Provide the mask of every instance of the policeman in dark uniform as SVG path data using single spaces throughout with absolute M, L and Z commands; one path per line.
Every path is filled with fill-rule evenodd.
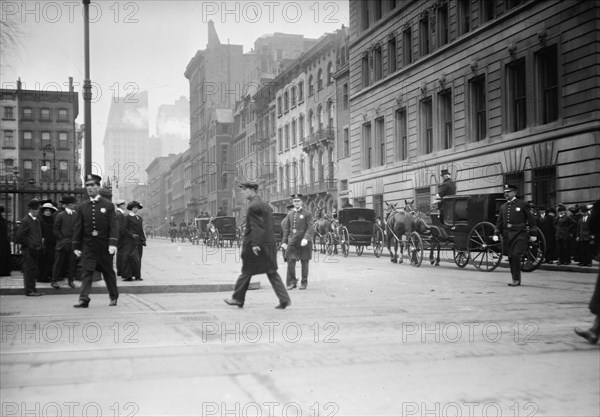
M 503 253 L 508 256 L 512 280 L 508 285 L 513 287 L 521 285 L 521 259 L 526 252 L 529 240 L 535 241 L 536 237 L 529 235 L 530 231 L 536 226 L 535 219 L 528 206 L 525 202 L 516 198 L 517 187 L 507 184 L 504 189 L 504 195 L 507 201 L 500 208 L 495 233 L 493 237 L 493 241 L 498 241 L 498 235 L 502 233 L 503 239 Z
M 73 236 L 73 249 L 76 256 L 81 257 L 82 273 L 82 284 L 78 303 L 73 306 L 77 308 L 87 308 L 90 301 L 89 295 L 95 270 L 101 272 L 106 284 L 110 299 L 110 306 L 117 306 L 118 293 L 115 272 L 113 268 L 113 257 L 117 250 L 117 244 L 119 233 L 119 228 L 113 203 L 100 196 L 100 189 L 101 177 L 93 174 L 87 174 L 85 178 L 85 185 L 89 198 L 78 206 Z
M 313 217 L 311 213 L 303 208 L 302 194 L 295 194 L 291 196 L 294 209 L 286 216 L 287 221 L 282 222 L 282 247 L 286 252 L 285 259 L 286 257 L 288 265 L 286 282 L 288 291 L 297 287 L 297 281 L 295 268 L 297 260 L 301 260 L 301 290 L 306 290 L 308 282 L 309 261 L 312 257 L 312 242 L 314 234 L 313 222 Z

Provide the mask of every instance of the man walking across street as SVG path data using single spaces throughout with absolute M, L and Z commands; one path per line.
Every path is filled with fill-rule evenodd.
M 246 217 L 246 221 L 241 255 L 242 261 L 242 271 L 236 282 L 232 298 L 223 300 L 229 305 L 243 307 L 245 302 L 245 298 L 252 276 L 266 273 L 271 284 L 279 300 L 279 304 L 274 308 L 283 309 L 291 305 L 291 300 L 277 270 L 277 247 L 273 229 L 272 208 L 257 195 L 258 184 L 251 182 L 239 184 L 243 194 L 249 201 Z
M 285 251 L 285 256 L 288 264 L 286 281 L 287 289 L 290 290 L 296 288 L 297 284 L 296 271 L 296 262 L 300 259 L 301 265 L 301 290 L 306 290 L 308 283 L 309 265 L 309 261 L 312 257 L 312 242 L 314 234 L 313 221 L 313 217 L 311 213 L 303 208 L 302 194 L 296 194 L 291 196 L 294 208 L 288 215 L 285 222 L 282 222 L 282 246 Z
M 146 243 L 146 240 L 143 228 L 143 220 L 137 213 L 142 206 L 138 201 L 132 201 L 127 206 L 129 214 L 124 217 L 124 221 L 123 242 L 124 240 L 123 267 L 122 273 L 125 281 L 142 280 L 141 275 L 141 259 L 143 247 Z
M 39 263 L 43 247 L 42 231 L 39 216 L 39 212 L 40 204 L 39 200 L 33 199 L 28 204 L 29 212 L 21 221 L 20 226 L 16 233 L 15 242 L 21 244 L 21 249 L 23 256 L 23 272 L 25 296 L 40 296 L 44 294 L 36 291 L 36 281 L 40 275 Z
M 516 198 L 517 187 L 507 184 L 504 189 L 504 195 L 507 201 L 500 208 L 493 240 L 497 242 L 499 240 L 498 235 L 503 235 L 503 253 L 508 256 L 512 280 L 508 285 L 514 287 L 521 285 L 521 260 L 527 249 L 529 240 L 535 241 L 536 237 L 529 235 L 530 231 L 536 226 L 535 219 L 525 202 Z
M 65 209 L 56 215 L 53 227 L 54 235 L 56 239 L 55 254 L 51 284 L 54 289 L 60 289 L 58 282 L 64 275 L 66 270 L 69 287 L 75 288 L 74 282 L 76 270 L 76 264 L 77 260 L 72 249 L 72 240 L 75 222 L 75 211 L 76 202 L 75 197 L 67 196 L 60 201 Z
M 124 234 L 125 216 L 128 214 L 125 212 L 126 206 L 126 200 L 120 199 L 115 202 L 116 210 L 116 215 L 119 227 L 119 235 L 117 247 L 116 264 L 116 276 L 122 276 L 123 271 L 123 267 L 124 241 Z
M 85 186 L 89 199 L 78 206 L 73 238 L 73 249 L 76 256 L 81 258 L 82 271 L 82 284 L 78 303 L 73 306 L 77 308 L 87 308 L 90 301 L 89 295 L 95 270 L 101 272 L 106 284 L 110 299 L 109 306 L 117 306 L 118 292 L 115 272 L 113 268 L 113 257 L 117 250 L 118 235 L 119 231 L 114 204 L 101 197 L 99 193 L 100 189 L 101 177 L 93 174 L 87 174 L 85 178 Z

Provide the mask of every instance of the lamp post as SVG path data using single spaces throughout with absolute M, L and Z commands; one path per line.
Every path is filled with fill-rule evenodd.
M 84 148 L 84 175 L 91 174 L 92 151 L 91 146 L 92 142 L 91 107 L 92 94 L 91 90 L 90 69 L 89 38 L 89 8 L 90 0 L 82 0 L 84 15 L 84 60 L 85 66 L 84 71 L 85 73 L 83 87 L 84 109 L 84 123 L 85 127 Z

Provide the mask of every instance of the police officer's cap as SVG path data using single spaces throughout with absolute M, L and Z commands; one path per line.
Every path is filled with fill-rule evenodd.
M 64 196 L 60 201 L 60 203 L 65 204 L 77 203 L 76 202 L 76 200 L 74 196 Z
M 303 199 L 304 196 L 302 194 L 296 193 L 298 194 L 292 194 L 291 197 L 293 199 Z
M 101 183 L 101 177 L 97 175 L 93 174 L 87 174 L 85 177 L 85 184 L 93 183 L 97 185 L 100 185 Z
M 441 170 L 441 174 L 442 176 L 446 175 L 450 175 L 450 171 L 449 173 L 448 169 L 443 169 Z
M 511 184 L 505 184 L 503 193 L 511 192 L 515 192 L 517 191 L 517 187 Z

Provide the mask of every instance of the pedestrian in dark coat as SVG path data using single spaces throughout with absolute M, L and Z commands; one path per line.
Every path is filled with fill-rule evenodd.
M 593 344 L 597 343 L 600 337 L 600 270 L 599 270 L 595 287 L 589 306 L 590 312 L 596 316 L 594 322 L 588 331 L 577 328 L 575 328 L 575 333 L 584 338 Z M 593 206 L 589 218 L 589 226 L 590 234 L 596 236 L 600 235 L 600 200 L 597 200 Z
M 556 221 L 556 232 L 557 248 L 559 261 L 558 265 L 567 265 L 571 263 L 571 259 L 572 247 L 577 227 L 577 222 L 567 215 L 565 206 L 559 204 L 558 211 L 558 215 Z
M 36 282 L 39 277 L 39 262 L 42 252 L 43 247 L 42 230 L 39 217 L 39 212 L 40 204 L 39 200 L 33 199 L 28 204 L 29 212 L 21 221 L 15 237 L 15 242 L 21 245 L 21 250 L 23 257 L 23 272 L 25 296 L 39 296 L 43 294 L 36 291 Z
M 525 254 L 530 240 L 537 239 L 533 236 L 530 236 L 530 232 L 536 225 L 534 216 L 526 203 L 516 198 L 517 187 L 507 184 L 504 190 L 504 195 L 507 201 L 500 208 L 495 233 L 493 240 L 498 241 L 498 235 L 503 235 L 503 252 L 507 255 L 510 267 L 512 282 L 507 285 L 514 287 L 521 285 L 521 259 Z
M 39 220 L 42 228 L 43 248 L 40 260 L 40 275 L 38 279 L 39 282 L 51 282 L 52 277 L 55 253 L 56 238 L 55 238 L 53 229 L 54 221 L 54 216 L 57 210 L 57 209 L 51 202 L 47 202 L 41 205 Z
M 441 174 L 443 180 L 442 184 L 439 185 L 438 192 L 436 196 L 436 201 L 438 201 L 439 220 L 443 223 L 442 199 L 447 196 L 455 195 L 457 188 L 455 182 L 451 178 L 450 172 L 446 169 L 442 169 Z
M 136 201 L 131 201 L 127 207 L 129 214 L 124 217 L 124 225 L 123 238 L 124 242 L 123 267 L 123 277 L 125 281 L 130 281 L 134 279 L 138 280 L 142 280 L 141 275 L 141 264 L 142 248 L 146 245 L 146 240 L 143 228 L 143 219 L 136 213 L 143 206 Z
M 285 287 L 277 270 L 277 247 L 273 229 L 272 208 L 257 195 L 258 184 L 250 182 L 240 184 L 241 192 L 249 201 L 246 217 L 246 221 L 241 255 L 242 261 L 242 271 L 236 282 L 232 298 L 223 300 L 228 304 L 237 306 L 241 308 L 244 306 L 246 293 L 253 275 L 266 273 L 271 284 L 279 300 L 279 304 L 275 307 L 282 310 L 292 304 Z
M 115 202 L 116 210 L 115 211 L 119 227 L 119 238 L 117 248 L 116 262 L 117 276 L 122 276 L 123 268 L 123 264 L 124 244 L 125 240 L 124 231 L 126 211 L 126 201 L 121 199 Z
M 110 297 L 110 306 L 117 306 L 118 292 L 115 272 L 113 268 L 113 257 L 117 250 L 118 235 L 119 231 L 113 203 L 101 197 L 99 193 L 101 178 L 93 174 L 87 174 L 85 178 L 85 184 L 89 199 L 78 206 L 73 238 L 73 249 L 76 256 L 81 258 L 82 274 L 82 283 L 79 298 L 79 303 L 73 306 L 77 308 L 87 308 L 90 301 L 89 293 L 90 293 L 95 270 L 101 272 Z
M 580 261 L 578 265 L 583 266 L 591 266 L 592 262 L 592 247 L 593 235 L 590 231 L 589 222 L 590 218 L 588 208 L 584 206 L 580 208 L 581 212 L 581 217 L 579 217 L 578 222 L 576 238 L 579 256 Z
M 11 255 L 10 238 L 9 240 L 8 226 L 7 222 L 3 216 L 5 210 L 3 206 L 0 206 L 0 259 L 2 259 L 2 262 L 0 262 L 0 276 L 10 276 L 12 268 Z
M 300 194 L 295 194 L 291 196 L 294 208 L 288 215 L 282 223 L 282 247 L 284 248 L 288 266 L 287 271 L 286 284 L 288 291 L 297 287 L 296 269 L 296 264 L 299 259 L 301 263 L 301 285 L 300 290 L 307 289 L 309 269 L 309 260 L 312 259 L 312 243 L 315 232 L 313 225 L 314 222 L 312 214 L 307 210 L 303 208 L 303 196 Z
M 546 263 L 551 264 L 556 260 L 556 224 L 555 226 L 556 213 L 553 208 L 549 208 L 545 210 L 545 214 L 541 216 L 540 221 L 540 228 L 544 236 L 546 242 L 545 261 Z
M 76 273 L 76 267 L 77 259 L 72 249 L 72 240 L 76 215 L 75 211 L 76 201 L 74 197 L 70 196 L 66 196 L 61 200 L 64 210 L 56 214 L 53 229 L 54 236 L 56 240 L 55 251 L 55 256 L 51 284 L 54 289 L 60 289 L 58 282 L 66 273 L 69 287 L 75 288 L 74 281 Z

